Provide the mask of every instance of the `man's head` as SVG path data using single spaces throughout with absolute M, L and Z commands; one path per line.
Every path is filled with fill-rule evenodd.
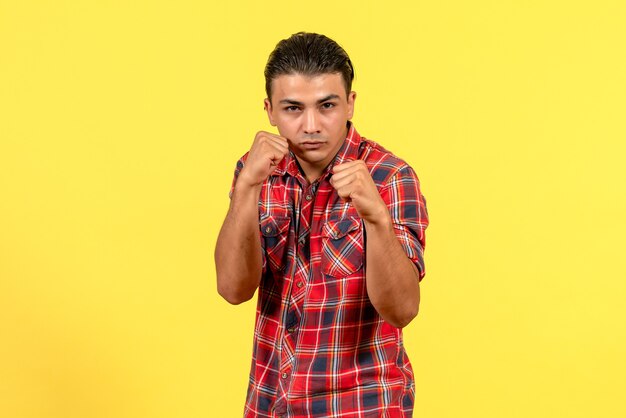
M 341 74 L 347 97 L 350 93 L 354 76 L 354 70 L 347 52 L 333 40 L 321 34 L 303 32 L 299 32 L 286 39 L 281 40 L 269 56 L 264 72 L 266 82 L 265 87 L 268 98 L 272 104 L 272 82 L 281 75 L 296 74 L 311 76 L 332 73 Z
M 270 56 L 265 72 L 268 96 L 264 103 L 271 124 L 277 127 L 281 136 L 287 138 L 289 145 L 307 176 L 311 180 L 317 177 L 336 155 L 347 135 L 347 121 L 352 118 L 356 93 L 350 89 L 354 74 L 351 63 L 345 51 L 333 41 L 322 35 L 300 32 L 280 42 Z

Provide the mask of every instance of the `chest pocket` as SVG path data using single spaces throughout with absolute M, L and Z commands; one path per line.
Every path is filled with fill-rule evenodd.
M 287 242 L 291 217 L 277 217 L 272 215 L 268 215 L 261 218 L 259 223 L 261 232 L 264 239 L 264 248 L 266 259 L 272 271 L 276 273 L 284 271 L 286 264 Z
M 362 226 L 360 218 L 350 217 L 337 220 L 328 221 L 324 226 L 322 230 L 323 241 L 322 256 L 322 269 L 325 274 L 335 277 L 341 277 L 349 275 L 357 271 L 363 266 L 364 256 L 364 243 Z

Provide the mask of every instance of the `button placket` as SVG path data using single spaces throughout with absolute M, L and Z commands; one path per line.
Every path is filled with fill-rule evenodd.
M 308 269 L 303 266 L 309 264 L 308 244 L 307 240 L 310 233 L 310 224 L 313 211 L 315 188 L 305 186 L 301 190 L 300 198 L 295 211 L 295 239 L 291 245 L 295 244 L 293 271 L 290 277 L 292 281 L 289 291 L 288 309 L 294 309 L 297 313 L 295 318 L 285 321 L 281 341 L 284 349 L 281 355 L 281 366 L 279 370 L 280 385 L 283 390 L 288 391 L 291 381 L 294 364 L 297 343 L 301 318 L 306 280 Z

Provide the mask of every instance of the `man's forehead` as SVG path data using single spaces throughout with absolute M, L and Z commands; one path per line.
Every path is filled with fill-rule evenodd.
M 280 101 L 284 99 L 297 100 L 299 101 L 304 100 L 316 102 L 323 98 L 331 96 L 345 99 L 346 92 L 341 74 L 337 73 L 326 73 L 314 75 L 305 75 L 297 73 L 295 74 L 284 74 L 277 77 L 272 81 L 272 95 L 273 100 Z

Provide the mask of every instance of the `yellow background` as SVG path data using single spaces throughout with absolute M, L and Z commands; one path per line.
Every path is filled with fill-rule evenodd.
M 355 125 L 362 135 L 378 141 L 413 165 L 420 178 L 430 214 L 420 315 L 405 330 L 406 345 L 416 374 L 416 417 L 626 417 L 626 255 L 626 28 L 625 1 L 414 1 L 218 2 L 194 1 L 0 1 L 0 416 L 8 418 L 155 418 L 236 417 L 242 414 L 249 368 L 256 300 L 232 307 L 216 294 L 213 248 L 228 204 L 228 192 L 236 160 L 247 150 L 257 130 L 272 130 L 262 109 L 265 60 L 277 42 L 300 30 L 325 33 L 349 52 L 356 69 Z

